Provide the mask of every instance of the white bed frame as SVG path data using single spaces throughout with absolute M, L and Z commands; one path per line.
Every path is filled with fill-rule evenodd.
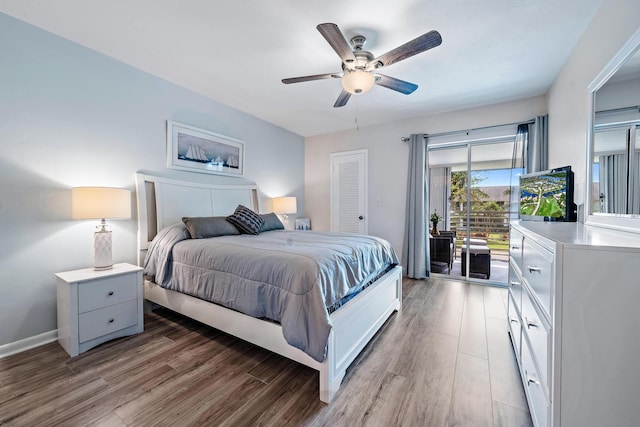
M 397 266 L 342 307 L 330 315 L 332 330 L 329 337 L 327 357 L 321 364 L 300 350 L 289 345 L 284 339 L 281 326 L 272 322 L 260 320 L 203 300 L 173 291 L 167 290 L 148 280 L 144 280 L 144 295 L 148 300 L 317 370 L 320 374 L 320 400 L 329 404 L 339 388 L 347 368 L 393 312 L 401 310 L 402 292 L 402 280 L 401 267 Z M 142 265 L 149 244 L 158 231 L 166 226 L 181 221 L 182 216 L 222 216 L 231 214 L 239 203 L 259 211 L 258 191 L 255 184 L 230 185 L 210 184 L 165 178 L 137 172 L 136 177 L 138 216 L 139 265 Z

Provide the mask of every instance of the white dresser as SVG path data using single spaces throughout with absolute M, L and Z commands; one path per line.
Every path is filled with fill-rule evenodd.
M 142 268 L 130 264 L 122 263 L 114 265 L 112 269 L 97 271 L 91 268 L 57 273 L 57 294 L 58 340 L 61 345 L 72 357 L 111 339 L 143 332 L 143 299 Z
M 640 426 L 640 234 L 596 228 L 577 223 L 515 222 L 511 224 L 508 319 L 511 335 L 534 425 L 571 427 L 602 426 Z

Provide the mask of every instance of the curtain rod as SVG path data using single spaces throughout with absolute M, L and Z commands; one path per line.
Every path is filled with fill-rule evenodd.
M 531 119 L 526 121 L 509 123 L 497 125 L 488 126 L 473 128 L 465 130 L 452 131 L 436 133 L 432 134 L 424 134 L 424 138 L 439 136 L 445 136 L 463 133 L 467 133 L 474 131 L 506 126 L 524 124 L 531 124 L 535 123 L 535 119 Z M 401 137 L 402 142 L 406 142 L 411 139 L 407 137 Z

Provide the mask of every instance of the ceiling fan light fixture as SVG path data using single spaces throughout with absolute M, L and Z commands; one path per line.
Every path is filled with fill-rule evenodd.
M 345 74 L 345 75 L 342 79 L 342 85 L 345 91 L 354 94 L 364 93 L 370 90 L 373 86 L 375 82 L 375 76 L 369 72 L 361 70 L 356 70 Z

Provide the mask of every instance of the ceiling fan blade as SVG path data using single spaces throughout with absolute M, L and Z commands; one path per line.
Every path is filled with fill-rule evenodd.
M 440 45 L 442 41 L 441 35 L 437 31 L 433 30 L 418 37 L 372 60 L 367 63 L 367 68 L 379 68 L 390 65 Z
M 400 92 L 404 94 L 410 94 L 414 92 L 418 87 L 418 85 L 405 81 L 384 75 L 380 74 L 375 74 L 376 78 L 375 84 Z
M 282 79 L 282 83 L 287 84 L 303 82 L 331 78 L 340 78 L 343 76 L 338 73 L 326 73 L 328 74 L 323 74 L 304 76 L 299 77 L 289 78 Z
M 343 63 L 349 64 L 355 62 L 356 59 L 351 48 L 351 47 L 336 24 L 330 23 L 324 23 L 317 26 L 318 31 L 319 31 L 341 59 Z
M 347 104 L 347 103 L 350 98 L 351 94 L 345 90 L 343 89 L 341 92 L 334 105 L 334 107 L 341 107 Z

